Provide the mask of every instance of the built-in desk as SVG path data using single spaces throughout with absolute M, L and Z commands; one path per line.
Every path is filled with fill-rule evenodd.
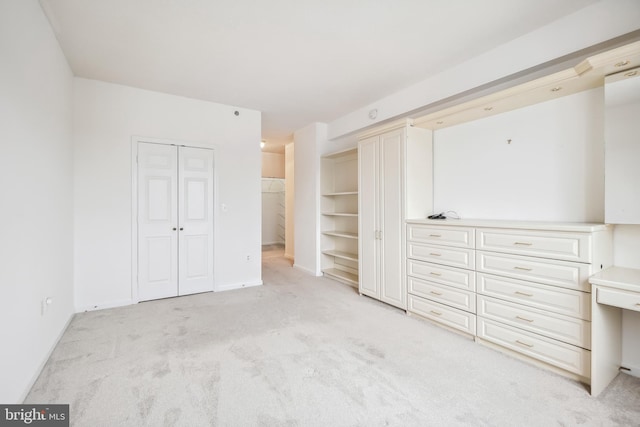
M 592 285 L 592 315 L 591 394 L 596 397 L 616 376 L 619 372 L 622 346 L 621 338 L 622 330 L 622 309 L 640 311 L 640 270 L 613 266 L 590 277 L 589 281 Z

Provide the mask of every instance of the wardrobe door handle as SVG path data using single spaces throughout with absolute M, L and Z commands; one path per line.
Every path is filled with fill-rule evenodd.
M 183 231 L 185 229 L 182 227 L 180 227 L 180 231 Z
M 174 226 L 172 230 L 175 231 L 178 229 L 175 227 Z

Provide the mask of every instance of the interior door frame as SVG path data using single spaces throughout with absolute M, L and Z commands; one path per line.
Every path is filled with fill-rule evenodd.
M 217 154 L 218 150 L 215 144 L 210 143 L 187 141 L 148 137 L 133 135 L 131 139 L 131 215 L 131 301 L 134 305 L 139 302 L 138 285 L 138 178 L 137 174 L 138 164 L 137 159 L 139 143 L 149 143 L 207 149 L 212 150 L 214 154 L 213 165 L 213 204 L 214 208 L 212 214 L 214 239 L 213 252 L 213 267 L 214 271 L 213 280 L 213 290 L 216 291 L 216 258 L 215 254 L 216 250 L 215 238 L 218 234 L 216 215 L 216 209 L 218 205 Z

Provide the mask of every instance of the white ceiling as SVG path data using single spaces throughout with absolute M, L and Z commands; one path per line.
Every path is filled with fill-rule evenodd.
M 290 140 L 292 132 L 312 122 L 328 122 L 566 15 L 597 2 L 589 0 L 226 0 L 40 0 L 76 76 L 94 79 L 263 111 L 263 136 L 270 145 Z

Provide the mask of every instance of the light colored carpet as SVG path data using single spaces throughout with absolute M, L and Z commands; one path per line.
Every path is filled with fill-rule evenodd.
M 264 256 L 264 286 L 220 293 L 211 293 L 144 303 L 137 305 L 76 315 L 28 396 L 26 403 L 70 403 L 72 425 L 79 426 L 434 426 L 591 426 L 640 425 L 640 379 L 621 374 L 599 398 L 591 398 L 583 385 L 519 361 L 368 298 L 359 296 L 354 289 L 327 279 L 313 277 L 290 267 L 288 260 L 275 256 Z

